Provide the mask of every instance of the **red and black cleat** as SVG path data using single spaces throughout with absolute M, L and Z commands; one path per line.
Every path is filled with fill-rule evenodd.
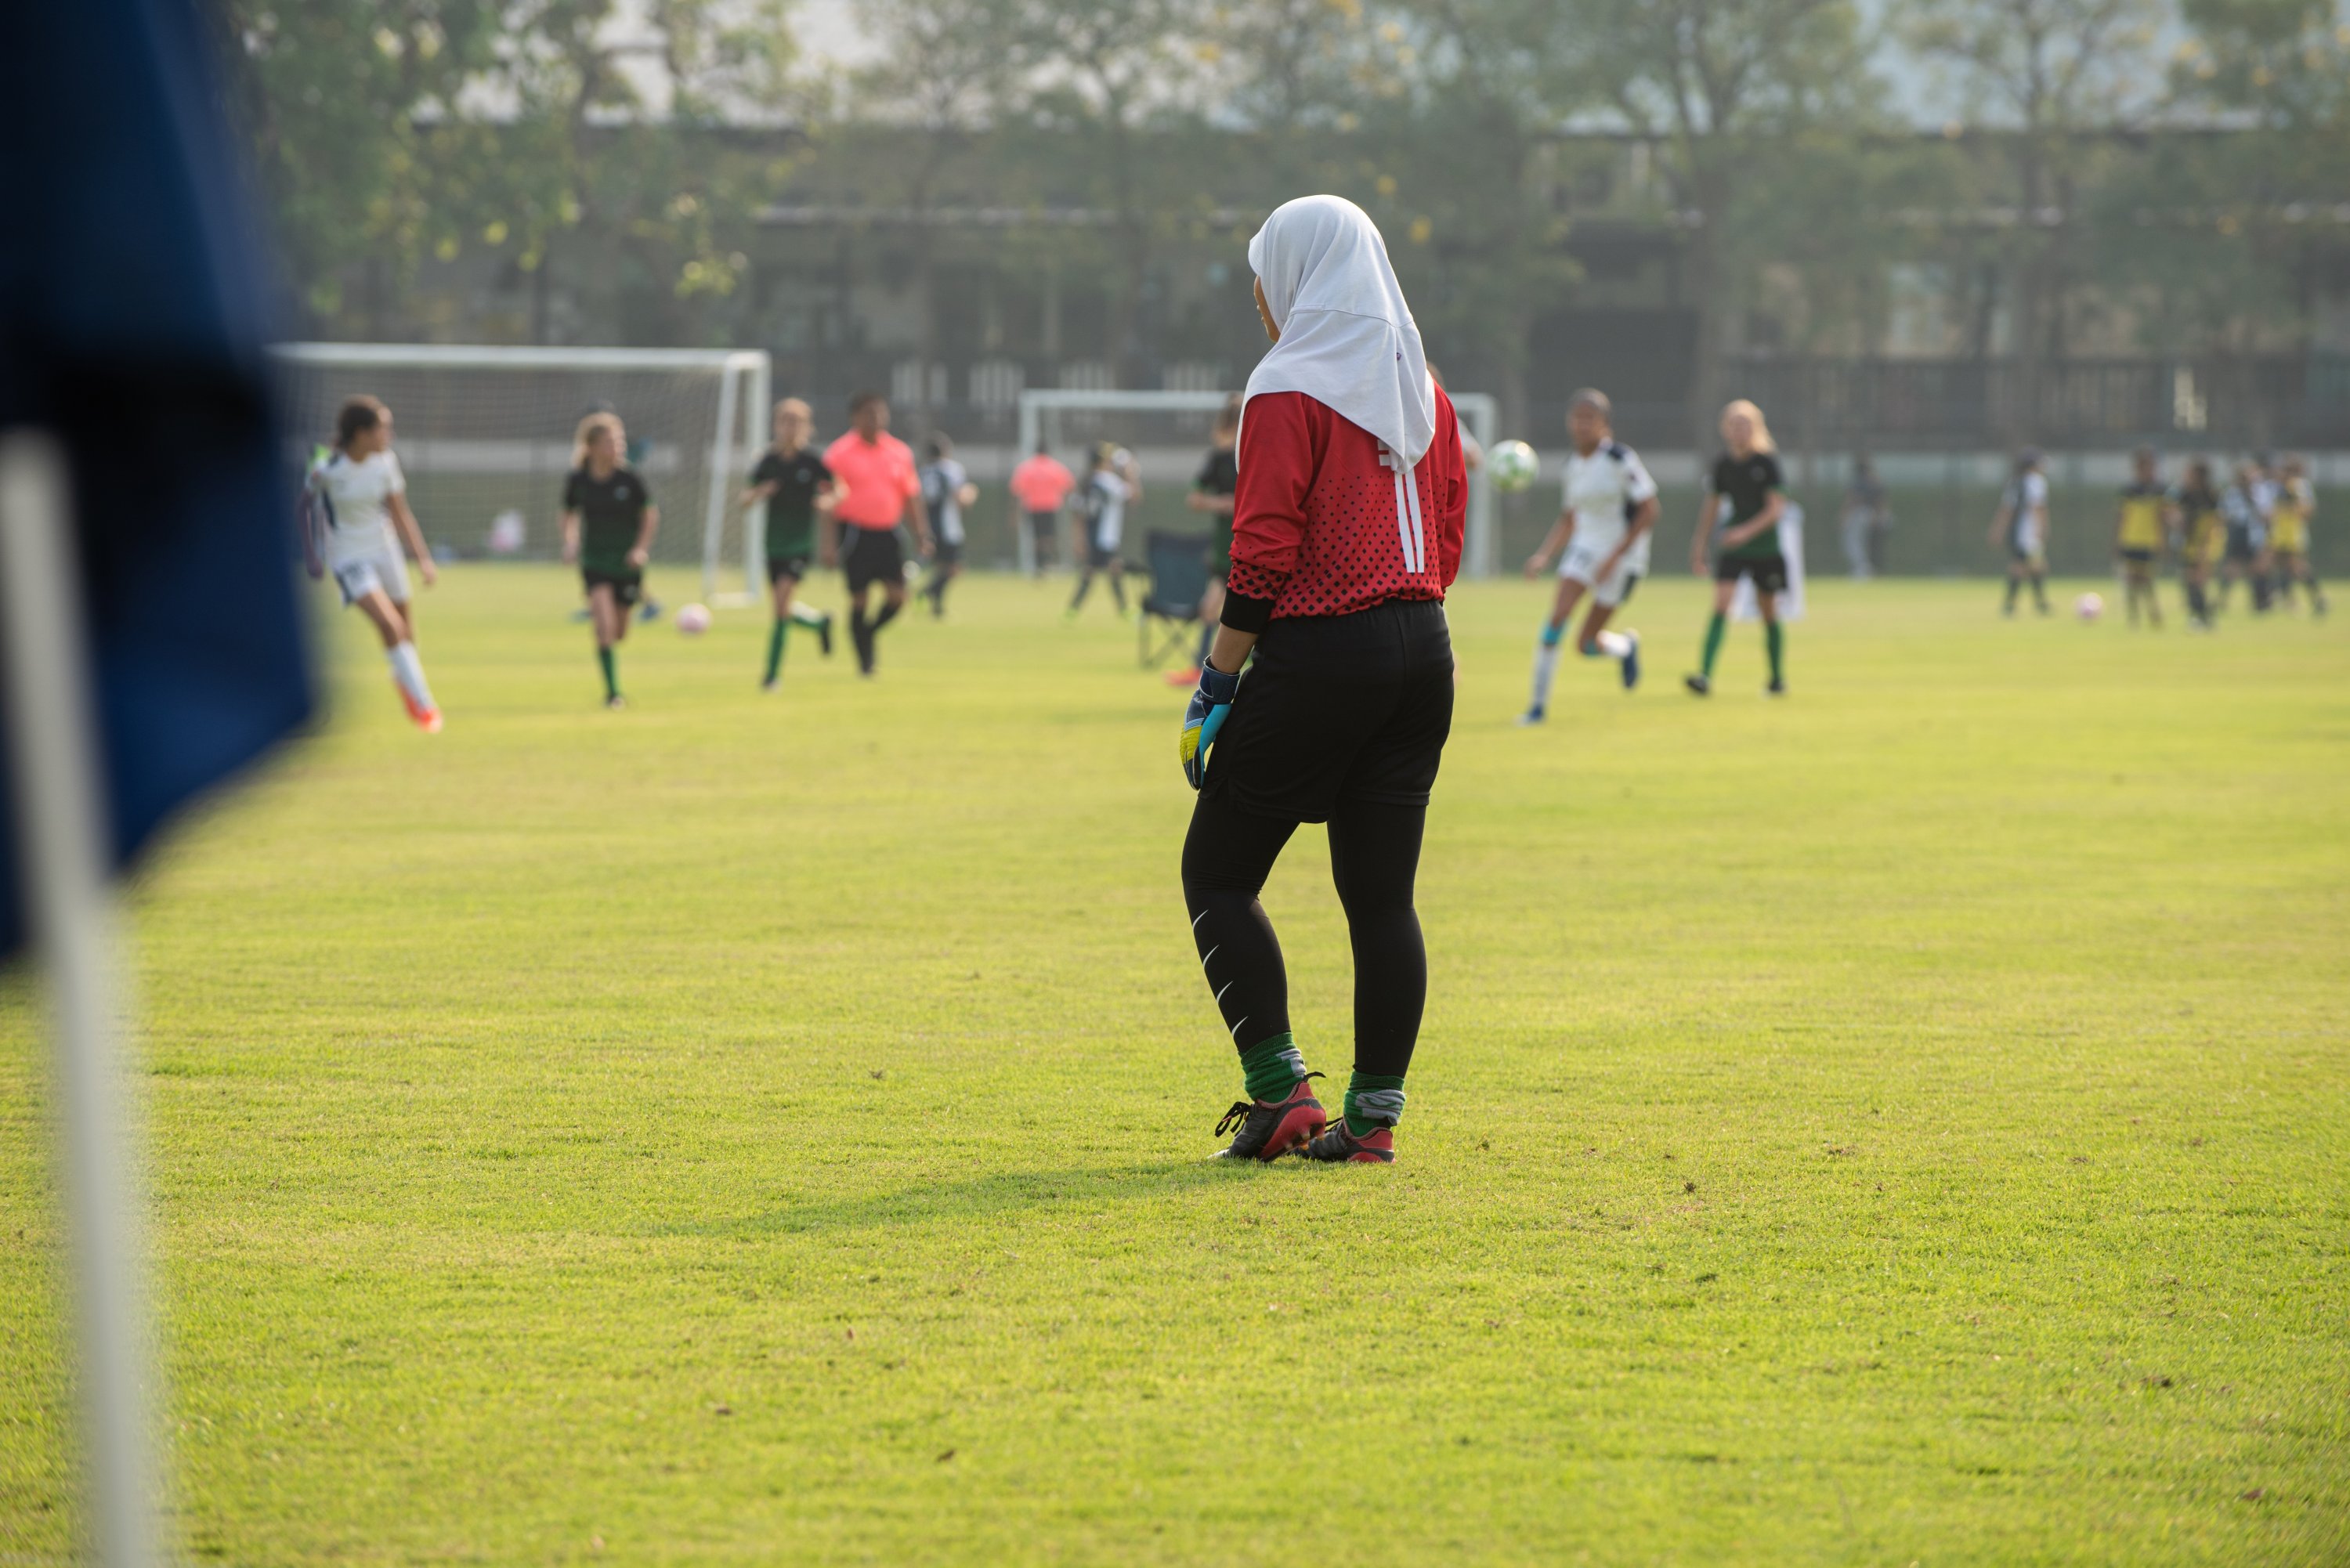
M 1392 1164 L 1395 1158 L 1392 1127 L 1385 1126 L 1375 1127 L 1372 1132 L 1358 1139 L 1351 1135 L 1343 1118 L 1330 1122 L 1326 1130 L 1311 1139 L 1299 1152 L 1302 1158 L 1320 1162 L 1351 1162 Z
M 1239 1126 L 1232 1143 L 1215 1155 L 1214 1158 L 1272 1160 L 1302 1147 L 1324 1129 L 1327 1117 L 1310 1086 L 1310 1080 L 1323 1075 L 1313 1072 L 1297 1080 L 1288 1096 L 1278 1102 L 1249 1101 L 1234 1102 L 1216 1127 L 1218 1137 Z

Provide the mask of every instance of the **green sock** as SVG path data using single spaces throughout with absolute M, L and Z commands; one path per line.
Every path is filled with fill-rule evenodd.
M 764 680 L 771 685 L 776 680 L 784 654 L 787 619 L 778 617 L 772 623 L 766 655 Z
M 598 658 L 608 699 L 619 695 L 616 669 L 615 650 L 610 648 L 603 647 L 598 649 Z
M 1772 682 L 1777 683 L 1782 680 L 1784 639 L 1783 626 L 1774 620 L 1765 624 L 1765 640 Z
M 1367 1075 L 1358 1071 L 1352 1073 L 1345 1096 L 1343 1115 L 1349 1134 L 1360 1139 L 1378 1127 L 1393 1127 L 1399 1122 L 1404 1104 L 1403 1075 Z
M 1292 1034 L 1286 1031 L 1243 1050 L 1240 1054 L 1248 1093 L 1252 1099 L 1274 1104 L 1286 1097 L 1305 1071 L 1301 1053 L 1295 1048 Z
M 1710 680 L 1726 631 L 1726 618 L 1721 612 L 1715 612 L 1708 622 L 1703 646 L 1701 660 L 1701 674 Z

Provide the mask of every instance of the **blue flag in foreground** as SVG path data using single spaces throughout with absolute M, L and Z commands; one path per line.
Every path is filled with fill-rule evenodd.
M 0 58 L 0 428 L 44 427 L 64 442 L 69 456 L 115 858 L 126 864 L 174 807 L 253 759 L 309 713 L 310 687 L 264 365 L 268 268 L 255 237 L 209 68 L 210 44 L 187 0 L 76 0 L 12 7 Z M 13 836 L 0 832 L 0 957 L 25 939 Z

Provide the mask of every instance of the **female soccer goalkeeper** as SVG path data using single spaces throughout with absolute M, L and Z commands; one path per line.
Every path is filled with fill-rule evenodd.
M 1323 194 L 1284 203 L 1250 243 L 1258 310 L 1272 343 L 1244 392 L 1230 575 L 1219 627 L 1185 719 L 1179 749 L 1187 777 L 1200 793 L 1181 857 L 1186 902 L 1207 981 L 1241 1060 L 1247 1091 L 1217 1128 L 1240 1130 L 1219 1158 L 1272 1159 L 1296 1149 L 1313 1160 L 1388 1163 L 1426 994 L 1427 963 L 1412 896 L 1426 810 L 1452 717 L 1454 662 L 1441 602 L 1461 558 L 1466 487 L 1455 413 L 1426 369 L 1420 337 L 1375 224 L 1350 202 Z M 1291 1031 L 1282 953 L 1258 893 L 1300 822 L 1327 822 L 1334 879 L 1348 920 L 1356 971 L 1354 1070 L 1338 1121 L 1326 1118 Z

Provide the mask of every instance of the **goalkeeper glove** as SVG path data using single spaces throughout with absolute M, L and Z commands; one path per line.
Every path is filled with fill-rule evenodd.
M 1199 685 L 1187 708 L 1179 742 L 1179 755 L 1187 781 L 1196 791 L 1203 785 L 1209 750 L 1228 716 L 1241 680 L 1237 674 L 1222 672 L 1203 662 Z

